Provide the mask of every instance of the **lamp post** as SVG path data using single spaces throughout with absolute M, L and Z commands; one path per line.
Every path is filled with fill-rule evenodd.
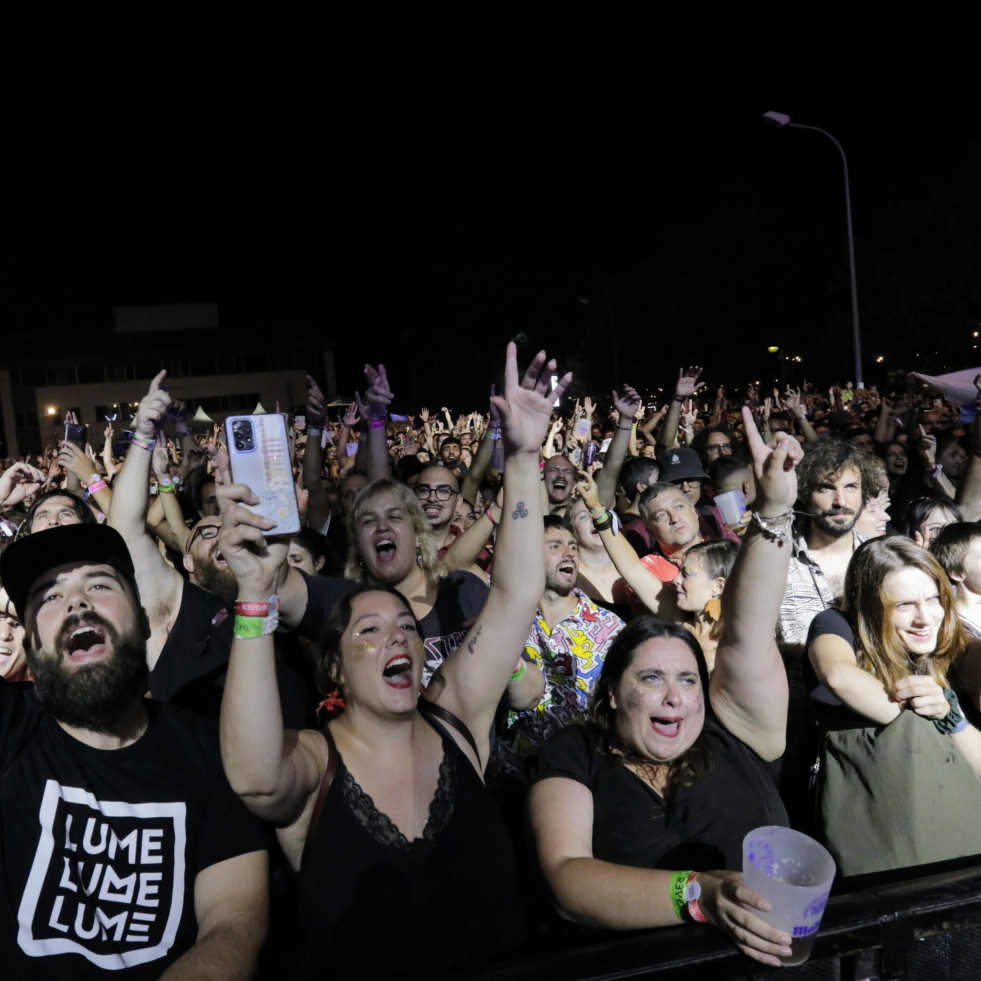
M 789 127 L 818 132 L 828 138 L 835 145 L 841 157 L 844 171 L 844 182 L 851 293 L 855 371 L 857 387 L 864 388 L 860 332 L 857 295 L 857 284 L 855 264 L 848 164 L 844 150 L 836 138 L 826 130 L 813 126 L 793 123 L 788 115 L 778 112 L 770 111 L 763 114 L 763 119 L 779 128 Z

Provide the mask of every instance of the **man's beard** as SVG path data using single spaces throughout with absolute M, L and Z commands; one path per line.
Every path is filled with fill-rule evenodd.
M 34 652 L 27 656 L 38 698 L 59 722 L 97 732 L 106 732 L 122 717 L 135 698 L 141 696 L 147 684 L 146 639 L 136 628 L 124 635 L 119 634 L 111 623 L 95 614 L 89 613 L 83 618 L 86 623 L 97 623 L 104 629 L 112 647 L 112 654 L 73 670 L 66 665 L 64 651 L 67 638 L 81 621 L 81 616 L 69 617 L 59 632 L 54 651 Z
M 194 581 L 197 585 L 217 596 L 226 607 L 231 607 L 236 601 L 238 589 L 238 585 L 233 573 L 227 567 L 223 568 L 218 566 L 210 559 L 195 565 Z
M 570 595 L 576 583 L 571 583 L 546 575 L 546 590 L 551 592 L 560 597 L 566 597 Z
M 810 519 L 819 529 L 834 537 L 839 538 L 851 532 L 861 513 L 861 508 L 857 512 L 847 508 L 832 508 L 825 511 L 811 514 Z M 843 522 L 837 522 L 830 520 L 836 516 L 849 516 L 850 520 Z

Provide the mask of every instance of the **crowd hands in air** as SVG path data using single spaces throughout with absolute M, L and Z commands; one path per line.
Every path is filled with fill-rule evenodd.
M 958 803 L 981 796 L 981 532 L 981 429 L 928 391 L 890 397 L 850 385 L 725 392 L 694 366 L 680 369 L 665 405 L 647 404 L 630 384 L 605 397 L 571 398 L 568 374 L 552 387 L 556 364 L 540 352 L 522 375 L 513 344 L 506 354 L 504 390 L 468 412 L 423 408 L 402 414 L 384 365 L 365 365 L 365 389 L 334 419 L 313 376 L 304 412 L 285 415 L 302 529 L 287 537 L 254 510 L 256 490 L 234 480 L 223 427 L 194 432 L 186 405 L 170 396 L 163 371 L 149 383 L 128 433 L 106 424 L 102 448 L 65 441 L 2 466 L 0 508 L 10 559 L 0 555 L 3 613 L 0 676 L 30 692 L 72 738 L 107 750 L 136 745 L 159 720 L 143 708 L 142 695 L 220 723 L 221 766 L 233 800 L 275 832 L 283 866 L 267 912 L 267 872 L 248 845 L 219 862 L 203 859 L 192 881 L 197 934 L 160 955 L 170 978 L 221 961 L 218 977 L 249 977 L 271 918 L 260 964 L 272 976 L 325 977 L 335 970 L 394 975 L 420 961 L 371 942 L 378 921 L 444 966 L 521 950 L 567 920 L 589 929 L 625 930 L 709 923 L 755 960 L 774 965 L 790 953 L 791 938 L 754 914 L 770 906 L 742 883 L 740 840 L 754 826 L 792 823 L 828 842 L 844 875 L 873 871 L 854 855 L 883 826 L 836 827 L 832 775 L 821 770 L 816 797 L 804 779 L 836 731 L 899 730 L 957 763 Z M 122 569 L 109 544 L 39 548 L 38 534 L 100 523 L 121 534 L 134 569 L 121 573 L 138 622 L 145 669 L 118 680 L 119 640 L 83 587 L 74 606 L 69 565 L 85 559 Z M 56 694 L 41 627 L 63 602 L 60 638 L 93 631 L 94 648 L 65 647 L 62 686 L 87 686 L 81 709 L 70 713 Z M 891 868 L 981 853 L 973 828 L 945 853 L 893 858 Z M 14 583 L 23 567 L 58 578 L 50 607 Z M 789 671 L 796 678 L 804 721 L 788 728 Z M 392 872 L 373 892 L 358 876 L 377 865 Z M 547 885 L 555 910 L 521 911 L 544 894 L 527 882 Z M 888 781 L 892 759 L 883 747 L 878 777 Z

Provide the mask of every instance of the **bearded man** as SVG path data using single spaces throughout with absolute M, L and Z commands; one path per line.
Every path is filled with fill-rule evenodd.
M 229 787 L 222 769 L 215 723 L 146 699 L 146 643 L 150 630 L 127 548 L 120 535 L 108 526 L 77 524 L 55 528 L 13 543 L 0 558 L 0 577 L 26 629 L 25 647 L 34 685 L 0 683 L 0 843 L 5 857 L 0 885 L 0 960 L 11 977 L 149 979 L 195 977 L 249 978 L 253 972 L 267 922 L 267 861 L 262 830 Z

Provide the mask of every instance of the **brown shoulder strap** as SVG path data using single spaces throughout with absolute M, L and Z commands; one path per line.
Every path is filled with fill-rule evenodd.
M 308 828 L 301 859 L 301 867 L 305 860 L 312 841 L 317 833 L 324 805 L 337 771 L 339 756 L 336 745 L 328 727 L 326 726 L 320 730 L 326 741 L 328 749 L 328 762 L 321 783 L 318 795 Z
M 473 736 L 465 723 L 449 710 L 442 706 L 425 698 L 421 698 L 418 703 L 420 711 L 433 716 L 446 723 L 458 731 L 473 750 L 479 765 L 483 766 L 479 750 Z

